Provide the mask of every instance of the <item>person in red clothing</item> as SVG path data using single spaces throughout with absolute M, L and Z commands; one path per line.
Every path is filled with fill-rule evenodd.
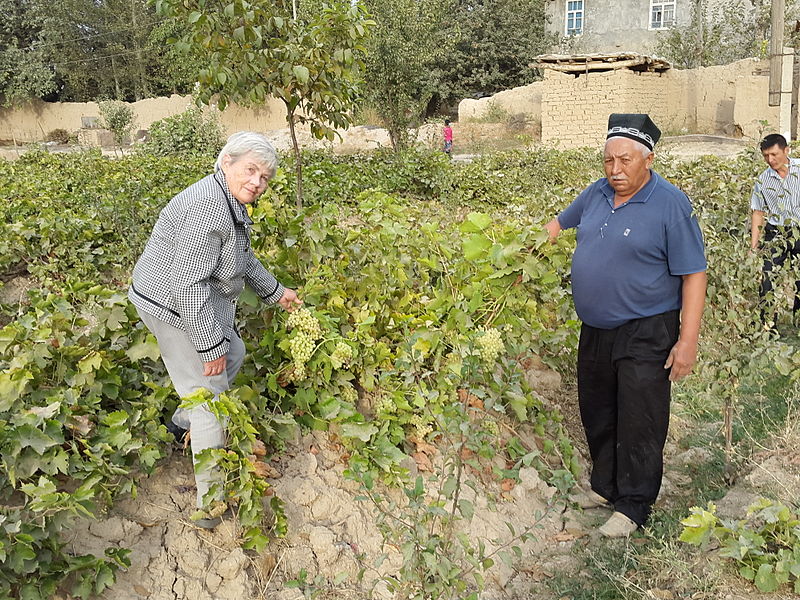
M 446 119 L 444 123 L 445 125 L 443 129 L 444 143 L 443 151 L 450 156 L 453 144 L 453 133 L 452 129 L 450 125 L 450 120 Z

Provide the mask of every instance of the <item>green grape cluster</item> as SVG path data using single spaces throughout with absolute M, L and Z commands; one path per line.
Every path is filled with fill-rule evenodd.
M 433 428 L 426 418 L 421 415 L 416 414 L 410 418 L 410 422 L 414 427 L 414 434 L 419 440 L 423 440 L 429 434 L 433 431 Z
M 297 383 L 302 381 L 307 378 L 307 373 L 306 368 L 304 364 L 300 364 L 294 363 L 292 367 L 288 372 L 287 376 L 287 380 L 291 382 Z
M 351 386 L 347 385 L 341 389 L 341 396 L 342 400 L 351 404 L 355 404 L 358 399 L 358 394 L 355 388 Z
M 386 394 L 381 393 L 375 398 L 374 407 L 377 414 L 394 414 L 397 407 L 392 397 Z
M 298 382 L 305 380 L 308 374 L 306 365 L 314 353 L 316 340 L 322 337 L 322 331 L 318 320 L 307 308 L 301 308 L 289 314 L 287 321 L 287 328 L 296 331 L 289 340 L 289 348 L 293 363 L 293 367 L 288 376 L 289 381 Z
M 306 334 L 312 341 L 316 341 L 322 337 L 322 332 L 320 324 L 317 318 L 313 316 L 311 312 L 306 308 L 300 308 L 290 313 L 287 319 L 287 329 L 296 329 Z
M 289 340 L 290 352 L 296 365 L 304 365 L 311 357 L 314 351 L 315 346 L 314 339 L 309 335 L 303 331 L 299 331 Z
M 505 347 L 499 330 L 495 328 L 490 328 L 485 330 L 483 334 L 477 339 L 477 344 L 480 355 L 484 362 L 488 364 L 495 362 L 500 353 L 504 351 Z
M 481 424 L 483 429 L 488 433 L 494 436 L 499 436 L 499 426 L 496 420 L 488 418 L 483 420 Z
M 336 344 L 334 351 L 330 357 L 330 362 L 334 369 L 340 369 L 351 361 L 353 357 L 353 348 L 345 342 L 341 341 Z

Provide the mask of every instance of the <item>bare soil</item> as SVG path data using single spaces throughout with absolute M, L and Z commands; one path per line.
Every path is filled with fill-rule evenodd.
M 100 519 L 80 521 L 67 535 L 74 552 L 101 555 L 108 546 L 130 548 L 132 565 L 102 597 L 117 600 L 195 600 L 258 599 L 297 600 L 312 596 L 324 599 L 360 600 L 393 598 L 380 577 L 397 572 L 403 560 L 397 548 L 385 542 L 376 525 L 376 513 L 369 503 L 357 499 L 362 493 L 357 483 L 344 477 L 347 455 L 334 434 L 315 432 L 297 436 L 271 463 L 278 476 L 270 480 L 273 492 L 284 501 L 289 529 L 286 539 L 274 540 L 262 554 L 241 550 L 238 523 L 230 517 L 212 532 L 195 527 L 188 517 L 194 510 L 195 491 L 190 456 L 177 450 L 150 476 L 139 481 L 137 496 L 122 499 Z M 579 556 L 607 552 L 610 544 L 643 544 L 647 538 L 608 541 L 600 537 L 596 529 L 611 513 L 606 509 L 574 510 L 555 500 L 557 491 L 543 482 L 534 468 L 521 469 L 519 483 L 510 487 L 491 475 L 491 464 L 483 471 L 468 474 L 472 487 L 463 487 L 464 497 L 475 503 L 475 516 L 462 522 L 462 530 L 472 541 L 483 540 L 491 550 L 511 539 L 507 523 L 519 531 L 541 519 L 534 538 L 521 546 L 522 553 L 509 566 L 499 561 L 487 572 L 485 600 L 569 599 L 555 594 L 552 582 L 565 574 L 573 575 L 584 568 Z M 795 498 L 800 492 L 800 463 L 795 454 L 800 432 L 795 432 L 772 449 L 755 456 L 752 471 L 718 503 L 721 516 L 742 517 L 750 503 L 766 489 Z M 682 566 L 691 578 L 704 577 L 713 582 L 714 595 L 694 594 L 692 598 L 739 600 L 783 599 L 791 595 L 760 595 L 740 580 L 713 552 Z M 687 493 L 682 488 L 690 483 L 684 473 L 684 466 L 711 458 L 706 448 L 681 449 L 677 441 L 687 425 L 676 416 L 665 453 L 666 470 L 658 506 L 667 506 Z M 585 459 L 585 442 L 577 411 L 574 385 L 562 383 L 558 374 L 541 367 L 528 372 L 528 378 L 547 403 L 560 409 L 575 446 Z M 678 573 L 667 570 L 666 579 L 643 591 L 642 598 L 680 599 L 681 582 L 669 580 Z M 287 589 L 286 583 L 299 578 L 306 572 L 304 587 Z M 536 444 L 534 435 L 522 429 L 523 443 Z M 441 469 L 442 457 L 433 453 L 431 464 L 435 470 Z M 398 501 L 403 497 L 398 488 L 385 491 Z M 415 476 L 418 465 L 410 459 L 406 465 Z M 377 568 L 376 559 L 384 552 L 389 557 Z
M 375 514 L 368 503 L 357 500 L 359 485 L 344 477 L 343 449 L 326 433 L 317 432 L 299 437 L 272 463 L 281 476 L 270 481 L 273 491 L 284 501 L 290 532 L 285 539 L 272 542 L 264 553 L 244 552 L 239 546 L 239 532 L 235 519 L 228 519 L 212 531 L 200 529 L 191 523 L 195 493 L 190 458 L 176 451 L 152 476 L 141 479 L 136 497 L 124 498 L 100 519 L 80 521 L 69 533 L 68 540 L 74 552 L 101 555 L 108 546 L 131 548 L 131 568 L 119 575 L 117 583 L 102 597 L 123 600 L 150 598 L 157 600 L 202 600 L 254 598 L 302 599 L 302 590 L 283 588 L 287 581 L 298 578 L 302 569 L 310 583 L 321 574 L 326 582 L 318 587 L 337 598 L 391 598 L 379 576 L 396 571 L 403 561 L 397 549 L 385 543 L 375 524 Z M 534 540 L 522 545 L 523 555 L 511 568 L 500 561 L 488 571 L 486 598 L 525 598 L 540 568 L 538 557 L 547 546 L 580 536 L 570 522 L 576 518 L 563 504 L 552 506 L 548 501 L 556 492 L 542 481 L 535 469 L 522 469 L 519 484 L 505 492 L 498 481 L 486 486 L 480 477 L 472 478 L 479 493 L 465 486 L 461 496 L 472 500 L 476 508 L 473 518 L 463 523 L 465 533 L 473 540 L 483 539 L 490 548 L 511 538 L 506 522 L 520 530 L 536 522 L 538 513 L 544 514 Z M 383 551 L 390 554 L 378 569 L 374 562 Z M 335 587 L 331 582 L 338 577 L 344 581 Z M 388 492 L 400 498 L 399 489 Z M 364 569 L 363 580 L 357 576 Z

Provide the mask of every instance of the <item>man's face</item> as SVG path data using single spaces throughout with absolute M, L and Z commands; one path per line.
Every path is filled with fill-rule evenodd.
M 265 165 L 256 159 L 252 153 L 247 153 L 234 160 L 229 156 L 224 156 L 222 160 L 222 169 L 231 192 L 238 202 L 245 205 L 254 202 L 267 188 L 268 182 L 272 175 L 272 171 Z
M 647 180 L 653 157 L 653 152 L 644 157 L 640 144 L 624 137 L 613 137 L 606 142 L 604 153 L 604 168 L 607 179 L 616 193 L 624 197 L 631 196 L 641 188 Z
M 766 163 L 773 169 L 777 171 L 780 168 L 784 167 L 789 161 L 789 151 L 790 149 L 788 145 L 784 148 L 780 148 L 779 144 L 776 144 L 762 151 L 762 155 Z

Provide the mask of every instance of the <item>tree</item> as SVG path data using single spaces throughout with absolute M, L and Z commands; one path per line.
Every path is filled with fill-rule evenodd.
M 180 51 L 170 41 L 179 37 L 185 29 L 185 24 L 175 18 L 170 18 L 156 24 L 148 35 L 143 54 L 148 58 L 147 76 L 151 92 L 155 95 L 160 96 L 175 94 L 187 94 L 192 93 L 203 65 L 196 53 Z
M 41 37 L 45 19 L 35 4 L 27 0 L 0 0 L 0 103 L 6 106 L 20 103 L 32 98 L 40 97 L 49 93 L 55 89 L 55 80 L 53 71 L 48 65 L 44 49 L 41 45 Z
M 446 55 L 446 62 L 440 67 L 443 77 L 437 91 L 441 102 L 448 103 L 477 94 L 490 94 L 530 83 L 540 78 L 539 72 L 533 65 L 536 56 L 545 52 L 556 42 L 556 35 L 545 33 L 546 17 L 544 0 L 459 0 L 453 14 L 454 34 L 457 40 L 454 50 Z
M 7 105 L 20 103 L 30 98 L 44 98 L 63 101 L 84 101 L 106 98 L 133 101 L 154 95 L 191 92 L 201 65 L 192 55 L 179 54 L 165 41 L 183 29 L 183 25 L 174 19 L 160 19 L 146 0 L 11 0 L 0 0 L 0 101 Z
M 351 111 L 363 65 L 360 55 L 364 49 L 362 44 L 372 23 L 366 16 L 360 4 L 342 0 L 333 0 L 313 6 L 287 0 L 262 1 L 234 0 L 210 3 L 205 0 L 155 0 L 158 13 L 178 17 L 186 22 L 185 34 L 178 43 L 182 49 L 196 52 L 206 66 L 200 71 L 198 97 L 206 105 L 215 99 L 221 109 L 231 102 L 246 105 L 264 103 L 270 95 L 280 99 L 285 107 L 294 150 L 296 170 L 296 200 L 298 209 L 302 207 L 302 159 L 296 133 L 296 123 L 307 123 L 315 137 L 333 139 L 337 128 L 346 128 L 351 122 Z
M 408 128 L 417 125 L 436 89 L 437 79 L 435 72 L 453 46 L 452 27 L 447 24 L 453 5 L 452 0 L 363 0 L 377 24 L 368 46 L 366 78 L 366 97 L 376 109 L 388 130 L 393 147 L 400 150 L 409 143 Z
M 59 100 L 83 101 L 107 98 L 130 101 L 148 97 L 151 92 L 147 75 L 148 65 L 144 51 L 146 40 L 157 19 L 153 9 L 147 5 L 147 0 L 61 0 L 55 3 L 44 0 L 34 0 L 47 10 L 48 17 L 42 34 L 49 59 L 54 68 L 59 85 Z
M 712 3 L 707 0 L 694 0 L 690 22 L 684 26 L 674 27 L 659 37 L 655 51 L 674 63 L 678 68 L 691 68 L 729 63 L 743 58 L 765 56 L 769 38 L 770 16 L 770 0 L 726 0 L 720 3 Z M 787 0 L 786 7 L 787 40 L 794 39 L 788 29 L 794 28 L 796 20 L 800 17 L 800 4 L 795 0 Z
M 129 136 L 134 126 L 134 114 L 132 109 L 128 104 L 118 101 L 109 100 L 98 103 L 103 127 L 111 131 L 114 137 L 116 145 L 120 148 Z

